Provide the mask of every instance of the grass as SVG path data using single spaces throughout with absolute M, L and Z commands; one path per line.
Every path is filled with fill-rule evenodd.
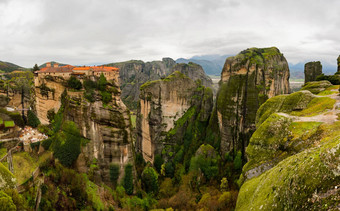
M 4 123 L 5 127 L 14 127 L 15 126 L 14 121 L 5 121 Z
M 13 161 L 14 174 L 17 179 L 17 184 L 21 184 L 31 177 L 32 176 L 32 172 L 39 166 L 39 164 L 46 160 L 50 156 L 51 152 L 47 151 L 38 157 L 33 156 L 33 157 L 27 152 L 22 152 L 16 153 L 12 155 Z
M 2 118 L 0 116 L 0 125 L 2 125 L 4 123 Z
M 89 197 L 92 199 L 93 203 L 93 208 L 95 208 L 95 210 L 104 210 L 105 207 L 100 197 L 99 196 L 98 190 L 98 186 L 89 180 L 88 179 L 86 175 L 84 175 L 84 177 L 86 181 L 86 191 Z
M 132 127 L 135 128 L 136 128 L 136 115 L 134 114 L 132 114 L 130 115 Z
M 307 106 L 308 107 L 301 111 L 296 111 L 292 112 L 291 115 L 300 116 L 314 116 L 326 111 L 328 109 L 332 109 L 336 101 L 337 100 L 326 97 L 322 97 L 318 98 L 314 98 Z
M 7 153 L 7 149 L 5 148 L 0 148 L 0 159 L 4 157 Z

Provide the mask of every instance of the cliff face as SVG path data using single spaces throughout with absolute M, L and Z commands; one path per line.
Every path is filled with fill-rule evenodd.
M 198 79 L 202 81 L 202 84 L 203 86 L 212 88 L 213 83 L 211 78 L 206 75 L 203 69 L 200 65 L 190 62 L 187 64 L 183 63 L 177 64 L 172 68 L 172 71 L 178 71 L 186 75 L 191 79 L 194 81 L 198 80 Z
M 68 91 L 68 103 L 64 111 L 64 118 L 75 122 L 80 130 L 82 135 L 86 138 L 90 140 L 86 145 L 82 147 L 81 152 L 76 163 L 77 167 L 80 172 L 89 172 L 91 164 L 95 163 L 99 167 L 93 173 L 95 178 L 98 182 L 102 181 L 106 183 L 110 183 L 109 174 L 109 167 L 111 163 L 119 164 L 121 168 L 119 173 L 123 174 L 123 167 L 127 164 L 132 161 L 131 136 L 131 129 L 129 113 L 123 102 L 120 99 L 120 92 L 116 82 L 112 81 L 108 81 L 106 90 L 116 90 L 112 95 L 112 100 L 106 104 L 103 103 L 102 96 L 99 91 L 95 91 L 94 102 L 89 102 L 84 96 L 84 91 Z M 59 77 L 48 77 L 48 81 L 46 78 L 36 78 L 36 99 L 37 105 L 36 107 L 38 116 L 42 122 L 47 122 L 47 111 L 54 107 L 56 113 L 61 105 L 61 95 L 66 88 L 64 85 L 65 81 Z M 48 90 L 48 96 L 45 94 L 41 95 L 41 90 Z M 95 81 L 96 77 L 91 79 Z
M 153 162 L 155 152 L 156 153 L 160 153 L 162 146 L 161 140 L 164 139 L 167 131 L 174 127 L 174 122 L 180 118 L 187 110 L 191 105 L 191 98 L 197 86 L 197 84 L 183 74 L 176 71 L 166 78 L 159 80 L 146 83 L 141 87 L 140 100 L 140 107 L 138 108 L 137 123 L 137 145 L 136 143 L 137 150 L 142 152 L 145 160 L 148 161 Z
M 243 168 L 242 175 L 240 181 L 245 183 L 240 188 L 236 209 L 241 210 L 319 210 L 323 209 L 336 210 L 339 204 L 339 189 L 340 173 L 339 169 L 340 163 L 340 135 L 339 131 L 340 123 L 338 116 L 340 111 L 336 106 L 340 100 L 337 86 L 329 86 L 326 91 L 321 93 L 317 96 L 306 90 L 287 95 L 282 95 L 271 98 L 262 105 L 257 112 L 256 123 L 257 128 L 251 139 L 246 151 L 249 161 Z
M 213 84 L 211 79 L 206 75 L 203 69 L 200 65 L 194 63 L 184 64 L 177 64 L 173 59 L 169 58 L 163 58 L 162 61 L 158 61 L 146 62 L 133 60 L 131 61 L 109 64 L 109 66 L 114 66 L 120 68 L 120 87 L 122 91 L 121 97 L 123 101 L 131 110 L 136 110 L 139 99 L 140 91 L 140 87 L 145 83 L 149 81 L 153 81 L 167 76 L 176 71 L 181 72 L 186 75 L 194 81 L 200 79 L 203 85 L 207 87 L 212 87 Z
M 176 64 L 174 60 L 170 58 L 163 58 L 162 61 L 145 62 L 135 60 L 124 62 L 109 64 L 120 69 L 120 81 L 122 93 L 121 97 L 127 106 L 131 109 L 137 109 L 137 103 L 139 99 L 140 90 L 139 89 L 141 85 L 148 81 L 156 80 L 166 76 L 170 74 L 172 67 Z
M 321 75 L 322 73 L 322 66 L 320 61 L 315 61 L 317 62 L 310 62 L 306 63 L 304 69 L 305 79 L 305 83 L 312 81 L 315 81 L 317 76 Z
M 279 94 L 287 94 L 289 91 L 289 69 L 287 61 L 277 48 L 274 47 L 270 48 L 265 48 L 261 49 L 255 48 L 248 49 L 243 51 L 236 56 L 227 58 L 221 74 L 221 78 L 220 87 L 217 95 L 216 106 L 211 122 L 211 127 L 217 129 L 220 135 L 220 147 L 222 152 L 228 152 L 238 150 L 244 152 L 245 148 L 248 144 L 249 139 L 255 129 L 255 118 L 257 110 L 263 102 L 272 97 Z M 212 125 L 218 122 L 218 127 Z

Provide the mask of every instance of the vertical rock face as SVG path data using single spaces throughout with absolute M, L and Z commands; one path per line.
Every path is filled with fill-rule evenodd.
M 95 90 L 94 102 L 90 102 L 84 98 L 84 91 L 73 92 L 69 90 L 67 93 L 69 99 L 67 105 L 64 110 L 64 118 L 75 122 L 80 130 L 82 135 L 90 141 L 82 148 L 76 164 L 79 172 L 87 172 L 91 163 L 96 162 L 98 170 L 94 171 L 94 175 L 97 181 L 108 183 L 110 182 L 109 171 L 109 167 L 111 163 L 119 164 L 121 168 L 120 172 L 122 176 L 124 166 L 132 161 L 131 136 L 131 130 L 130 119 L 128 110 L 120 98 L 120 91 L 116 81 L 108 81 L 107 90 L 114 89 L 118 91 L 112 94 L 112 101 L 103 105 L 101 94 Z M 61 95 L 66 88 L 64 87 L 65 81 L 59 77 L 47 77 L 49 79 L 43 78 L 36 78 L 36 99 L 37 105 L 36 107 L 38 116 L 42 122 L 47 122 L 47 111 L 52 108 L 57 112 L 61 104 Z M 54 92 L 48 90 L 48 94 L 41 95 L 41 87 L 45 87 Z M 92 80 L 96 80 L 95 76 Z
M 172 71 L 178 71 L 186 75 L 194 81 L 198 80 L 199 78 L 202 82 L 202 84 L 203 86 L 212 88 L 213 83 L 211 78 L 206 75 L 203 69 L 200 65 L 190 62 L 187 64 L 183 63 L 177 64 L 172 68 Z
M 322 73 L 322 66 L 320 61 L 315 61 L 317 62 L 310 62 L 306 63 L 304 69 L 305 79 L 305 83 L 312 81 L 315 81 L 317 76 L 321 75 Z
M 229 152 L 235 150 L 241 150 L 243 154 L 251 136 L 255 129 L 255 122 L 256 112 L 261 104 L 270 98 L 276 95 L 289 93 L 289 69 L 287 61 L 277 48 L 273 47 L 271 48 L 265 48 L 261 49 L 255 48 L 248 49 L 243 51 L 236 56 L 227 58 L 221 76 L 220 88 L 217 95 L 216 108 L 213 115 L 212 120 L 217 119 L 220 138 L 220 146 L 222 152 Z
M 142 152 L 144 159 L 147 161 L 153 162 L 155 152 L 156 153 L 160 153 L 162 146 L 161 142 L 165 137 L 167 131 L 174 127 L 174 122 L 184 114 L 191 105 L 191 98 L 197 86 L 197 84 L 189 78 L 180 72 L 176 71 L 166 78 L 146 83 L 141 87 L 140 100 L 140 107 L 138 108 L 137 123 L 137 142 L 136 147 L 138 151 Z
M 110 65 L 120 68 L 120 81 L 122 92 L 121 97 L 126 104 L 130 109 L 134 109 L 137 107 L 137 103 L 139 99 L 140 90 L 139 89 L 141 85 L 148 81 L 156 80 L 166 76 L 171 73 L 171 68 L 177 63 L 173 59 L 169 58 L 163 58 L 162 61 L 145 62 L 138 60 L 134 60 L 130 61 L 111 64 Z

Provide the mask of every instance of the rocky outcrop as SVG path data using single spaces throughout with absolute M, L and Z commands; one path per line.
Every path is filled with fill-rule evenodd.
M 139 60 L 133 60 L 125 62 L 116 63 L 108 64 L 110 66 L 114 66 L 120 68 L 120 87 L 122 91 L 122 95 L 121 97 L 123 101 L 128 107 L 129 109 L 133 110 L 137 109 L 137 105 L 139 100 L 140 88 L 145 82 L 152 81 L 167 77 L 167 76 L 176 71 L 181 72 L 186 75 L 194 81 L 200 79 L 203 85 L 208 87 L 212 87 L 212 81 L 205 73 L 203 69 L 200 65 L 194 63 L 184 64 L 177 64 L 173 59 L 169 58 L 163 58 L 162 61 L 154 61 L 145 63 Z
M 328 96 L 317 96 L 308 91 L 302 91 L 287 95 L 276 96 L 266 101 L 257 112 L 257 128 L 251 139 L 246 151 L 249 161 L 243 168 L 240 183 L 244 182 L 240 190 L 237 201 L 236 210 L 319 210 L 323 209 L 336 210 L 339 205 L 339 189 L 340 173 L 339 169 L 340 163 L 340 137 L 337 131 L 340 126 L 338 119 L 339 111 L 335 106 L 340 100 L 337 90 L 333 90 Z
M 243 51 L 236 56 L 227 58 L 221 74 L 221 80 L 219 89 L 216 100 L 216 108 L 210 121 L 210 126 L 211 130 L 215 131 L 212 135 L 216 137 L 218 143 L 220 143 L 220 148 L 223 153 L 228 152 L 234 152 L 238 150 L 244 151 L 252 134 L 255 130 L 255 122 L 256 112 L 262 103 L 264 103 L 267 99 L 280 94 L 287 94 L 289 91 L 289 69 L 287 61 L 277 48 L 273 47 L 271 48 L 251 48 Z M 218 126 L 213 125 L 218 124 Z
M 199 80 L 201 80 L 203 86 L 212 88 L 213 83 L 211 78 L 206 75 L 203 69 L 200 65 L 190 62 L 187 64 L 183 63 L 177 64 L 174 66 L 173 65 L 172 71 L 178 71 L 186 75 L 191 79 L 194 81 Z
M 138 60 L 131 60 L 131 61 L 108 64 L 108 66 L 114 66 L 120 68 L 120 87 L 122 91 L 121 97 L 124 102 L 129 108 L 133 110 L 137 108 L 139 97 L 140 91 L 139 89 L 141 85 L 148 81 L 157 80 L 170 74 L 171 72 L 171 68 L 177 63 L 173 59 L 169 58 L 163 58 L 162 61 L 155 61 L 143 63 L 145 62 Z
M 323 91 L 324 91 L 329 87 L 333 85 L 329 82 L 330 81 L 324 80 L 320 81 L 314 81 L 305 83 L 302 87 L 301 90 L 307 90 L 313 93 L 314 94 L 318 94 Z
M 305 83 L 312 81 L 315 81 L 317 77 L 318 76 L 322 74 L 322 66 L 320 61 L 316 61 L 314 62 L 309 62 L 305 64 L 304 69 L 305 79 Z
M 128 110 L 120 98 L 120 91 L 116 81 L 108 81 L 106 87 L 107 93 L 112 93 L 112 101 L 108 103 L 103 103 L 101 91 L 94 90 L 93 102 L 89 102 L 84 96 L 84 91 L 67 90 L 67 103 L 64 107 L 63 115 L 65 120 L 69 120 L 75 122 L 80 130 L 82 136 L 89 140 L 82 148 L 76 163 L 77 169 L 81 172 L 87 172 L 91 171 L 96 181 L 101 182 L 110 183 L 109 171 L 109 167 L 112 163 L 121 165 L 120 174 L 123 175 L 125 165 L 132 161 L 132 147 L 130 118 Z M 67 88 L 64 86 L 65 82 L 61 77 L 41 77 L 36 79 L 36 107 L 38 116 L 42 122 L 47 122 L 47 111 L 53 108 L 57 112 L 61 104 L 62 95 Z M 91 81 L 96 81 L 97 77 L 91 77 Z M 91 169 L 94 165 L 97 169 Z M 108 90 L 115 90 L 111 92 Z
M 143 156 L 146 161 L 153 162 L 154 155 L 160 153 L 163 147 L 163 141 L 166 137 L 167 132 L 174 127 L 174 123 L 186 113 L 194 101 L 192 99 L 197 92 L 196 88 L 200 86 L 181 72 L 176 71 L 166 78 L 146 83 L 141 87 L 140 100 L 140 106 L 138 110 L 137 121 L 137 145 L 136 143 L 137 151 L 143 152 Z M 203 114 L 201 118 L 207 118 Z M 198 103 L 204 103 L 204 101 Z M 209 113 L 209 108 L 207 108 L 207 109 Z

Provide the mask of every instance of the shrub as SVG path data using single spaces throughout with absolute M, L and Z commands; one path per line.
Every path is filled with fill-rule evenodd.
M 174 175 L 174 170 L 175 172 L 173 165 L 174 164 L 170 161 L 166 163 L 164 167 L 165 169 L 165 176 L 168 177 L 172 178 Z
M 109 169 L 110 175 L 110 180 L 115 186 L 117 183 L 117 181 L 119 177 L 120 172 L 120 168 L 118 164 L 111 164 Z
M 72 76 L 68 79 L 67 84 L 67 86 L 70 88 L 74 89 L 79 90 L 82 88 L 82 84 L 76 77 Z
M 157 194 L 158 190 L 158 175 L 155 169 L 151 167 L 148 166 L 144 168 L 142 175 L 142 186 L 144 190 L 148 193 L 150 193 Z
M 39 123 L 40 125 L 40 120 L 38 118 L 33 112 L 34 111 L 28 110 L 27 114 L 28 118 L 28 120 L 27 124 L 32 127 L 34 128 L 38 127 Z
M 132 195 L 133 193 L 134 188 L 133 181 L 133 176 L 132 172 L 133 170 L 133 166 L 130 164 L 129 164 L 125 166 L 124 178 L 123 183 L 123 187 L 125 188 L 126 192 L 128 195 Z

